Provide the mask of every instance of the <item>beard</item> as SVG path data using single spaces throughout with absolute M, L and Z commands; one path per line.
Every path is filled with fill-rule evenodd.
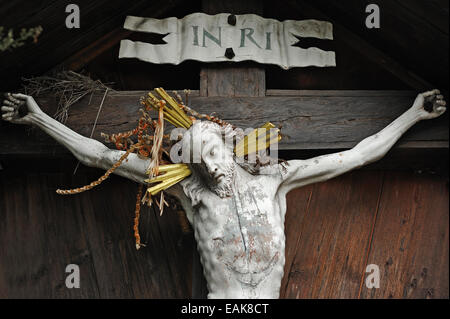
M 224 198 L 229 197 L 233 195 L 233 184 L 235 172 L 236 166 L 235 168 L 235 164 L 232 160 L 231 162 L 227 163 L 225 167 L 223 168 L 223 172 L 224 176 L 220 182 L 221 183 L 213 183 L 215 182 L 210 183 L 210 189 L 221 198 Z
M 191 201 L 192 206 L 195 206 L 201 203 L 203 194 L 205 192 L 211 192 L 222 198 L 231 197 L 233 194 L 233 189 L 236 167 L 236 163 L 233 161 L 226 164 L 223 168 L 224 177 L 222 178 L 220 183 L 216 183 L 215 181 L 207 171 L 205 166 L 199 165 L 194 165 L 190 167 L 193 172 L 191 176 L 182 182 L 182 186 L 185 194 Z

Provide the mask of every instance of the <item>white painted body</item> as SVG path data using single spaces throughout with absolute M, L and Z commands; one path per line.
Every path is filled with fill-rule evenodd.
M 285 246 L 284 223 L 284 216 L 286 209 L 285 198 L 277 190 L 277 186 L 281 180 L 281 174 L 253 176 L 241 168 L 237 168 L 235 175 L 235 185 L 240 187 L 233 187 L 233 193 L 231 197 L 221 198 L 211 191 L 205 190 L 200 204 L 194 208 L 192 219 L 196 239 L 208 285 L 209 298 L 278 298 L 284 267 L 284 252 Z
M 282 279 L 285 260 L 285 243 L 284 224 L 286 209 L 286 194 L 292 189 L 314 183 L 324 181 L 382 158 L 388 151 L 409 128 L 421 120 L 438 117 L 446 111 L 445 102 L 438 90 L 419 94 L 411 108 L 379 133 L 364 140 L 352 149 L 344 152 L 322 156 L 306 160 L 291 160 L 284 168 L 279 164 L 263 168 L 257 175 L 253 175 L 234 162 L 231 155 L 216 134 L 205 132 L 201 137 L 203 144 L 201 155 L 202 163 L 195 166 L 191 177 L 169 189 L 169 192 L 180 200 L 194 229 L 196 239 L 209 289 L 209 298 L 278 298 Z M 2 107 L 2 118 L 13 123 L 36 125 L 70 150 L 84 165 L 108 169 L 122 156 L 124 152 L 111 150 L 98 141 L 81 136 L 43 113 L 32 97 L 18 94 L 8 96 Z M 134 153 L 115 173 L 140 183 L 144 183 L 146 169 L 150 161 L 138 158 Z M 19 118 L 18 107 L 26 103 L 29 115 Z M 219 153 L 232 160 L 224 164 L 213 159 Z M 433 103 L 433 108 L 430 113 L 424 109 L 424 103 L 427 99 Z M 190 189 L 198 190 L 198 197 L 194 200 Z M 233 171 L 227 180 L 221 175 L 228 171 Z M 221 187 L 227 191 L 221 192 L 217 191 Z

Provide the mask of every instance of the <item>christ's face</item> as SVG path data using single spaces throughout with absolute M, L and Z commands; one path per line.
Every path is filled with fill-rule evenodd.
M 221 137 L 217 134 L 212 133 L 210 134 L 203 134 L 202 141 L 202 145 L 201 158 L 204 165 L 210 178 L 210 181 L 215 191 L 225 191 L 230 189 L 234 174 L 234 162 L 232 150 L 226 147 Z
M 205 186 L 222 198 L 232 196 L 236 165 L 234 160 L 233 143 L 233 136 L 221 128 L 218 124 L 207 121 L 196 121 L 192 126 L 184 135 L 182 142 L 182 151 L 184 163 L 191 163 L 193 174 L 197 176 Z M 226 145 L 224 140 L 231 139 L 231 141 L 226 141 L 231 145 Z

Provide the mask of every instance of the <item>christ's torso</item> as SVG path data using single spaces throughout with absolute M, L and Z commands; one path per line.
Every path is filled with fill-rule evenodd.
M 273 283 L 280 283 L 283 275 L 285 239 L 284 232 L 284 220 L 285 208 L 284 197 L 280 200 L 277 196 L 278 183 L 276 177 L 261 175 L 253 176 L 237 173 L 232 197 L 220 198 L 214 193 L 207 191 L 203 194 L 202 201 L 196 208 L 193 218 L 193 224 L 200 254 L 207 279 L 210 298 L 278 298 L 279 286 L 275 287 Z M 269 277 L 278 277 L 277 281 Z

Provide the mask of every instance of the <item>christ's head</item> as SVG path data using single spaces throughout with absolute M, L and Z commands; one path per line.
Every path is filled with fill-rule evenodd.
M 193 173 L 202 184 L 208 187 L 220 197 L 224 197 L 231 196 L 236 164 L 234 160 L 233 146 L 234 130 L 229 126 L 222 127 L 215 123 L 208 121 L 199 121 L 194 123 L 190 129 L 184 134 L 182 142 L 183 146 L 182 151 L 184 155 L 183 161 L 188 161 L 191 166 Z

